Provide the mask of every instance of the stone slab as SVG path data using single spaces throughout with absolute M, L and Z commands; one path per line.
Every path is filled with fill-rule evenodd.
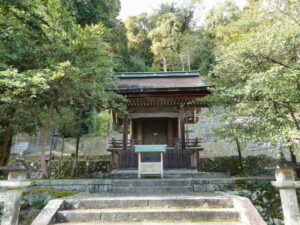
M 176 220 L 180 221 L 185 220 L 196 220 L 211 221 L 226 220 L 230 222 L 233 221 L 239 221 L 240 215 L 238 211 L 234 209 L 202 209 L 196 208 L 178 209 L 174 208 L 168 209 L 157 208 L 143 209 L 132 209 L 128 208 L 126 209 L 90 209 L 66 210 L 58 211 L 56 217 L 57 222 L 87 222 L 92 221 L 113 222 L 130 221 L 134 222 L 141 221 L 153 221 Z
M 139 179 L 137 180 L 113 180 L 112 183 L 113 188 L 118 187 L 140 187 L 159 186 L 191 186 L 191 179 Z
M 51 200 L 43 209 L 35 219 L 32 223 L 31 225 L 49 225 L 54 223 L 55 215 L 59 209 L 63 206 L 63 200 L 59 199 L 55 199 L 57 200 Z
M 114 193 L 186 193 L 194 191 L 192 190 L 194 189 L 190 186 L 149 186 L 147 187 L 120 187 L 114 188 L 113 186 L 112 191 Z
M 233 203 L 232 199 L 218 198 L 188 198 L 190 197 L 182 198 L 169 198 L 163 197 L 151 198 L 147 197 L 139 198 L 126 198 L 122 197 L 108 198 L 104 198 L 94 197 L 96 198 L 80 199 L 69 199 L 65 200 L 64 207 L 66 209 L 92 209 L 117 208 L 140 207 L 200 207 L 198 206 L 207 207 L 220 207 L 233 208 Z
M 21 189 L 27 187 L 31 185 L 31 181 L 10 181 L 6 180 L 4 181 L 0 181 L 0 187 L 6 189 Z
M 53 224 L 56 225 L 244 225 L 243 223 L 235 222 L 137 222 L 129 223 L 125 222 L 113 223 L 106 223 L 98 222 L 100 223 L 94 222 L 89 223 L 81 222 L 79 223 L 63 223 Z
M 241 222 L 245 223 L 247 225 L 267 225 L 267 223 L 263 220 L 261 216 L 258 212 L 257 210 L 248 198 L 242 197 L 234 197 L 233 199 L 234 203 L 234 207 L 239 211 L 241 219 Z

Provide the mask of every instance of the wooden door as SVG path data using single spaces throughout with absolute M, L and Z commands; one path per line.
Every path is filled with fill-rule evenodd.
M 167 144 L 167 119 L 159 118 L 154 118 L 152 119 L 144 119 L 143 128 L 143 144 L 147 145 L 162 144 Z

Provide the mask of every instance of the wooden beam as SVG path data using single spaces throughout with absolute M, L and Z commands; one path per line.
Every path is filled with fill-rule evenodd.
M 155 112 L 151 113 L 130 113 L 128 116 L 129 119 L 147 118 L 178 118 L 181 114 L 185 119 L 185 117 L 189 117 L 193 116 L 193 112 L 186 112 L 179 114 L 181 113 L 171 112 Z M 119 112 L 118 117 L 124 119 L 125 117 L 125 115 L 120 113 Z

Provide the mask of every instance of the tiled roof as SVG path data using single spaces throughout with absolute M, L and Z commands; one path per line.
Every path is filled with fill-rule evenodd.
M 190 71 L 188 72 L 181 71 L 177 72 L 170 72 L 148 73 L 150 72 L 142 73 L 127 73 L 119 74 L 118 89 L 121 90 L 141 90 L 145 91 L 155 89 L 160 89 L 195 88 L 207 87 L 202 76 L 200 76 L 198 71 Z
M 194 88 L 207 87 L 207 84 L 206 86 L 202 77 L 171 77 L 167 78 L 165 77 L 161 77 L 159 78 L 145 78 L 141 79 L 137 78 L 125 79 L 121 79 L 118 81 L 118 85 L 120 90 L 129 89 L 159 89 L 178 88 Z
M 145 78 L 164 77 L 192 77 L 199 76 L 199 71 L 176 71 L 172 72 L 132 72 L 116 73 L 117 77 L 122 78 Z

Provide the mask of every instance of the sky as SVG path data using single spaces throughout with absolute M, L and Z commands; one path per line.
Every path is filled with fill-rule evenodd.
M 188 1 L 189 3 L 189 0 L 120 0 L 121 2 L 121 10 L 120 14 L 118 18 L 124 21 L 128 16 L 134 16 L 139 14 L 143 12 L 145 12 L 149 13 L 160 6 L 160 4 L 174 1 L 178 3 L 179 5 L 182 4 L 182 5 L 187 4 Z M 215 5 L 221 2 L 223 2 L 226 0 L 204 0 L 203 6 L 205 7 L 203 12 L 206 12 L 212 8 Z M 243 7 L 245 5 L 246 1 L 247 0 L 235 0 L 239 7 Z M 204 18 L 199 18 L 200 20 Z

